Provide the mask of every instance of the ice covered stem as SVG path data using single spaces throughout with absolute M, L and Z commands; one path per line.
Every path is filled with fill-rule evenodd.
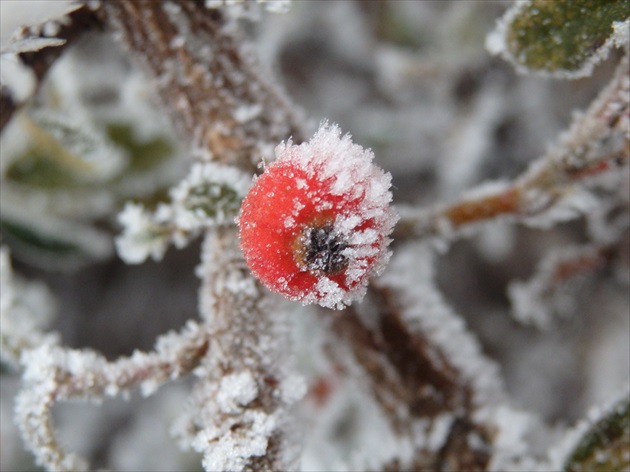
M 396 229 L 395 239 L 400 240 L 417 237 L 452 237 L 467 227 L 506 216 L 525 223 L 540 224 L 552 224 L 558 220 L 551 211 L 576 194 L 575 189 L 581 186 L 588 189 L 593 177 L 607 173 L 612 174 L 615 170 L 628 165 L 630 160 L 630 84 L 628 55 L 624 55 L 611 81 L 584 113 L 576 115 L 571 127 L 562 135 L 554 147 L 530 166 L 527 171 L 511 183 L 500 183 L 474 189 L 450 205 L 427 209 L 410 209 L 401 211 L 402 220 Z M 558 217 L 566 219 L 566 212 L 557 212 Z
M 315 303 L 328 308 L 341 308 L 363 297 L 369 278 L 382 272 L 390 256 L 388 249 L 389 235 L 398 217 L 391 206 L 391 176 L 373 163 L 373 153 L 352 142 L 350 135 L 341 136 L 339 127 L 324 122 L 309 142 L 295 145 L 290 141 L 276 147 L 276 159 L 255 182 L 243 202 L 239 219 L 241 245 L 248 265 L 256 277 L 268 288 L 292 300 L 308 304 Z
M 52 418 L 52 409 L 56 403 L 74 399 L 99 401 L 106 396 L 117 396 L 139 388 L 145 397 L 155 392 L 160 385 L 188 373 L 197 366 L 208 347 L 208 332 L 192 320 L 179 333 L 169 333 L 158 338 L 154 351 L 148 353 L 137 351 L 132 354 L 110 362 L 102 355 L 87 349 L 81 350 L 71 349 L 48 343 L 24 352 L 21 359 L 24 385 L 16 399 L 15 416 L 26 446 L 34 455 L 37 463 L 48 470 L 61 471 L 87 470 L 89 464 L 81 457 L 65 451 L 58 442 Z
M 347 364 L 353 358 L 363 374 L 362 378 L 387 416 L 395 433 L 413 444 L 412 457 L 401 457 L 384 466 L 383 470 L 487 470 L 493 455 L 494 427 L 478 414 L 484 409 L 498 408 L 505 400 L 497 366 L 483 355 L 475 338 L 469 333 L 459 317 L 446 303 L 434 282 L 433 257 L 430 248 L 419 244 L 400 247 L 392 260 L 390 270 L 370 288 L 367 298 L 371 302 L 348 308 L 340 315 L 331 319 L 331 332 L 351 349 L 352 356 L 347 356 L 343 350 L 338 361 Z M 330 352 L 336 352 L 340 347 L 335 343 Z
M 119 37 L 152 80 L 175 125 L 202 155 L 226 164 L 234 164 L 242 169 L 253 171 L 261 155 L 269 157 L 269 152 L 277 142 L 290 136 L 300 139 L 302 134 L 300 119 L 277 85 L 263 78 L 253 58 L 244 52 L 237 28 L 219 9 L 205 9 L 204 2 L 192 1 L 177 2 L 165 0 L 157 1 L 122 0 L 113 2 L 102 2 L 100 13 L 104 20 Z
M 231 470 L 296 470 L 299 454 L 295 435 L 290 430 L 290 407 L 305 392 L 301 380 L 292 373 L 287 316 L 277 309 L 267 292 L 251 277 L 240 252 L 235 228 L 223 228 L 206 232 L 199 275 L 202 279 L 200 291 L 200 311 L 213 339 L 203 363 L 195 372 L 199 378 L 193 392 L 190 406 L 175 429 L 183 444 L 192 443 L 193 448 L 203 454 L 203 467 L 208 471 Z

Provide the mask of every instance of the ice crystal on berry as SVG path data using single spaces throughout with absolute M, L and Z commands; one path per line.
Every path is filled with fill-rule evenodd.
M 249 266 L 255 275 L 270 289 L 304 304 L 315 303 L 331 308 L 340 308 L 363 296 L 370 276 L 381 273 L 390 256 L 387 247 L 390 241 L 388 237 L 397 219 L 391 207 L 390 175 L 372 163 L 373 153 L 353 143 L 349 135 L 342 136 L 338 126 L 323 123 L 311 141 L 298 145 L 287 142 L 276 147 L 276 160 L 258 179 L 243 203 L 240 217 L 241 245 Z

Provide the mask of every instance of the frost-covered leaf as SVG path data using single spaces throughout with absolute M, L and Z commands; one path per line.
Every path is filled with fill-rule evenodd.
M 611 409 L 605 412 L 583 432 L 579 441 L 566 461 L 564 467 L 564 472 L 599 472 L 622 471 L 630 470 L 630 397 L 626 396 Z
M 576 78 L 590 75 L 593 66 L 605 58 L 612 46 L 625 44 L 627 40 L 628 18 L 630 14 L 630 0 L 582 0 L 566 1 L 526 0 L 515 4 L 500 21 L 496 30 L 488 38 L 488 49 L 494 53 L 500 53 L 522 72 L 537 72 L 561 78 Z

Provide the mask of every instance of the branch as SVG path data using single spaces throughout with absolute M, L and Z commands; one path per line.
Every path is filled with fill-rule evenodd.
M 552 250 L 542 258 L 533 276 L 525 282 L 514 281 L 509 284 L 508 291 L 512 307 L 512 315 L 519 321 L 526 324 L 533 324 L 540 328 L 548 328 L 555 315 L 565 315 L 574 311 L 579 299 L 579 289 L 581 284 L 571 286 L 571 282 L 597 273 L 617 259 L 620 251 L 619 242 L 615 244 L 587 244 L 579 246 L 573 246 Z M 627 238 L 628 232 L 622 232 L 619 238 Z
M 289 408 L 304 394 L 304 386 L 300 378 L 293 374 L 287 353 L 291 352 L 289 341 L 288 316 L 273 309 L 268 293 L 252 279 L 242 257 L 234 228 L 219 228 L 207 233 L 204 245 L 200 275 L 203 280 L 200 291 L 201 312 L 213 339 L 212 345 L 197 373 L 200 378 L 194 390 L 190 408 L 181 419 L 175 431 L 182 441 L 204 454 L 203 463 L 205 470 L 294 470 L 297 466 L 299 452 L 294 435 L 290 433 Z
M 158 93 L 183 137 L 190 140 L 199 157 L 235 165 L 252 173 L 262 157 L 273 159 L 272 150 L 280 142 L 290 136 L 299 141 L 303 139 L 302 124 L 289 102 L 273 84 L 265 80 L 252 59 L 243 50 L 232 26 L 220 10 L 204 8 L 203 2 L 193 1 L 180 2 L 143 0 L 137 1 L 122 0 L 114 2 L 103 2 L 99 13 L 105 22 L 122 40 L 154 82 Z
M 105 396 L 114 396 L 126 393 L 135 388 L 140 387 L 144 395 L 150 395 L 163 383 L 177 378 L 188 373 L 197 366 L 207 350 L 209 344 L 208 333 L 190 321 L 180 333 L 170 333 L 157 339 L 155 351 L 147 353 L 137 351 L 131 356 L 108 362 L 105 357 L 92 351 L 67 349 L 50 343 L 24 353 L 21 360 L 24 370 L 23 378 L 26 383 L 16 398 L 16 421 L 21 431 L 26 447 L 32 451 L 38 464 L 50 470 L 84 470 L 88 468 L 87 461 L 71 453 L 64 451 L 57 441 L 51 413 L 52 408 L 57 402 L 72 399 L 89 399 L 95 401 Z
M 461 234 L 463 230 L 495 219 L 508 217 L 526 224 L 549 224 L 566 217 L 550 214 L 551 210 L 558 208 L 570 196 L 577 183 L 588 187 L 593 177 L 607 173 L 612 173 L 630 162 L 630 85 L 628 55 L 626 55 L 621 61 L 611 82 L 594 101 L 584 114 L 577 116 L 572 125 L 552 150 L 531 165 L 529 169 L 512 183 L 506 184 L 485 185 L 469 192 L 458 201 L 448 206 L 424 209 L 401 208 L 401 219 L 395 231 L 394 239 L 400 241 L 412 238 L 440 237 L 451 239 Z
M 492 405 L 497 406 L 503 395 L 495 366 L 483 357 L 476 342 L 467 332 L 433 285 L 430 252 L 420 248 L 421 254 L 400 250 L 392 261 L 389 273 L 373 285 L 369 293 L 371 309 L 362 304 L 357 308 L 351 307 L 332 319 L 332 331 L 350 347 L 356 361 L 366 375 L 368 386 L 388 417 L 395 432 L 402 437 L 410 437 L 415 447 L 410 464 L 400 459 L 387 466 L 399 469 L 428 470 L 486 470 L 492 456 L 493 428 L 479 421 L 476 415 L 480 409 Z M 448 425 L 440 437 L 439 423 Z M 426 436 L 418 436 L 418 430 L 424 430 Z

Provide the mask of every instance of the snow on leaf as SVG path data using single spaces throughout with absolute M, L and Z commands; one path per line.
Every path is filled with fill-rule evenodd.
M 608 404 L 591 410 L 587 419 L 580 422 L 563 438 L 561 442 L 550 451 L 551 466 L 557 470 L 562 470 L 566 472 L 601 472 L 629 470 L 630 464 L 630 395 L 627 389 L 624 393 Z
M 205 228 L 232 224 L 237 213 L 242 199 L 250 185 L 250 178 L 234 168 L 211 163 L 198 163 L 193 165 L 188 175 L 177 185 L 170 190 L 170 203 L 160 203 L 154 212 L 150 212 L 138 204 L 128 203 L 118 217 L 124 232 L 115 240 L 120 257 L 130 264 L 142 263 L 149 255 L 155 260 L 161 260 L 170 242 L 178 248 L 183 248 Z
M 501 55 L 516 66 L 517 70 L 522 73 L 533 72 L 554 77 L 574 79 L 590 75 L 594 66 L 605 59 L 612 46 L 627 45 L 620 39 L 627 36 L 628 23 L 629 1 L 578 0 L 571 2 L 565 2 L 538 0 L 521 0 L 510 9 L 499 22 L 495 31 L 488 37 L 487 47 L 492 53 Z

